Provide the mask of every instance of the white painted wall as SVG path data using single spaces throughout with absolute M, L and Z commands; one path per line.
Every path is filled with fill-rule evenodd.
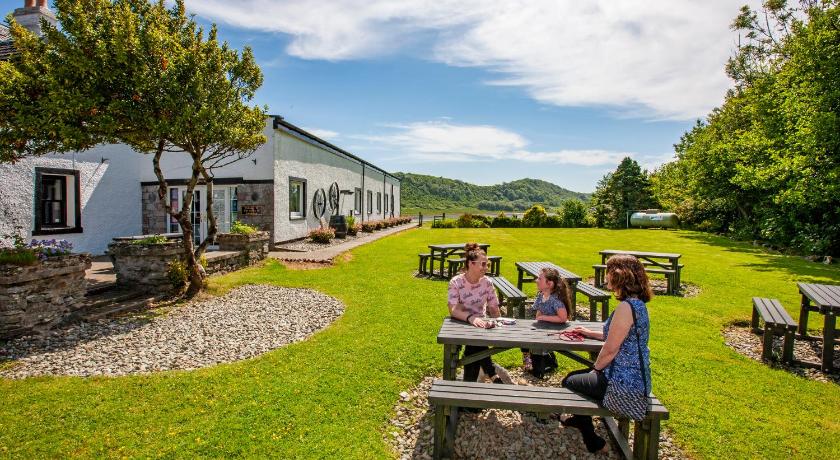
M 246 180 L 259 180 L 272 179 L 273 169 L 273 149 L 271 140 L 273 136 L 273 119 L 269 117 L 263 132 L 269 140 L 248 157 L 216 170 L 215 177 L 241 177 Z M 191 177 L 191 160 L 188 154 L 181 152 L 164 153 L 161 160 L 161 167 L 167 180 L 172 179 L 187 179 Z M 148 158 L 148 168 L 142 168 L 140 172 L 140 182 L 157 182 L 152 165 L 152 156 Z
M 320 227 L 321 223 L 314 215 L 313 206 L 313 196 L 320 187 L 328 194 L 329 188 L 334 182 L 338 183 L 340 190 L 353 190 L 357 187 L 361 187 L 361 164 L 354 160 L 333 153 L 303 140 L 298 137 L 278 128 L 275 135 L 275 241 L 285 241 L 307 236 L 310 230 Z M 289 219 L 289 181 L 290 177 L 305 179 L 307 184 L 306 191 L 306 219 Z M 353 195 L 340 195 L 340 206 L 339 213 L 346 216 L 353 208 Z M 331 210 L 328 208 L 323 220 L 328 223 Z
M 141 226 L 139 169 L 145 166 L 144 157 L 123 145 L 103 145 L 82 153 L 49 156 L 24 159 L 15 164 L 0 164 L 0 186 L 4 187 L 0 198 L 0 236 L 16 232 L 28 239 L 32 238 L 32 231 L 34 227 L 35 167 L 42 167 L 79 170 L 81 195 L 81 233 L 76 233 L 36 236 L 35 239 L 65 239 L 74 244 L 74 251 L 102 254 L 113 237 L 140 234 Z

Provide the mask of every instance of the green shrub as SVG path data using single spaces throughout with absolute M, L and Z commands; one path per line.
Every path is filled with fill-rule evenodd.
M 372 221 L 366 221 L 361 224 L 361 230 L 364 232 L 370 233 L 374 231 L 376 228 L 375 223 Z
M 543 206 L 539 205 L 534 205 L 526 211 L 523 216 L 522 223 L 522 227 L 540 227 L 547 216 L 546 212 Z
M 545 217 L 542 223 L 541 227 L 548 228 L 558 228 L 563 227 L 561 217 L 556 215 L 551 215 Z
M 356 236 L 358 233 L 362 231 L 362 225 L 360 224 L 355 224 L 351 226 L 349 225 L 348 224 L 347 230 L 347 234 L 351 236 Z
M 2 249 L 0 252 L 0 264 L 7 264 L 23 266 L 36 264 L 40 259 L 32 249 Z
M 180 259 L 176 259 L 168 264 L 167 277 L 171 284 L 175 290 L 181 290 L 186 286 L 188 279 L 188 274 L 186 266 Z
M 136 245 L 147 245 L 162 244 L 168 242 L 168 240 L 164 235 L 155 234 L 157 235 L 148 236 L 141 239 L 131 240 L 130 243 Z
M 353 216 L 347 216 L 345 219 L 346 224 L 348 228 L 348 230 L 354 226 L 355 224 L 355 217 Z
M 328 244 L 331 240 L 335 238 L 335 232 L 332 228 L 326 227 L 324 228 L 320 228 L 310 231 L 309 237 L 313 242 L 321 244 Z
M 432 228 L 457 228 L 457 221 L 454 219 L 440 219 L 433 222 Z
M 252 225 L 246 224 L 241 222 L 237 220 L 232 223 L 230 233 L 234 233 L 238 234 L 249 235 L 254 233 L 258 231 L 258 228 Z
M 587 210 L 586 206 L 582 201 L 574 199 L 570 199 L 562 202 L 560 207 L 557 211 L 561 221 L 562 227 L 571 228 L 587 227 Z
M 521 227 L 521 220 L 514 217 L 508 217 L 502 212 L 496 217 L 491 222 L 490 226 L 494 228 L 517 228 Z

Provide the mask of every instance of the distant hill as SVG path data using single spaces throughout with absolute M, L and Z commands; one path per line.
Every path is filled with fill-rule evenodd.
M 463 181 L 433 176 L 399 172 L 392 174 L 401 180 L 401 204 L 403 208 L 433 209 L 438 210 L 472 208 L 488 211 L 507 211 L 524 210 L 537 203 L 552 208 L 559 206 L 561 202 L 568 199 L 589 200 L 591 194 L 574 192 L 542 180 L 532 179 L 522 179 L 511 182 L 487 186 L 474 185 Z

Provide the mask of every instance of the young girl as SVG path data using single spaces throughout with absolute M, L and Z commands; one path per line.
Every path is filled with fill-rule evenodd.
M 555 268 L 542 268 L 536 282 L 539 292 L 531 309 L 535 312 L 536 320 L 562 324 L 568 321 L 569 307 L 571 303 L 571 294 L 566 282 Z M 522 349 L 523 355 L 523 366 L 526 371 L 532 371 L 536 377 L 541 379 L 547 366 L 556 368 L 556 363 L 553 359 L 553 353 L 535 350 L 532 354 L 528 349 Z

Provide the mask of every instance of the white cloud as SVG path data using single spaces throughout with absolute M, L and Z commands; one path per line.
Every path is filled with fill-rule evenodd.
M 331 130 L 314 128 L 309 128 L 303 127 L 302 129 L 324 140 L 330 140 L 335 138 L 339 136 L 339 133 Z
M 394 132 L 381 134 L 352 137 L 375 144 L 376 148 L 400 152 L 404 158 L 422 162 L 457 162 L 511 160 L 538 163 L 568 164 L 585 166 L 614 165 L 630 153 L 601 150 L 564 150 L 552 152 L 540 152 L 527 149 L 529 142 L 519 134 L 498 127 L 487 125 L 460 125 L 445 121 L 425 121 L 406 124 L 385 125 Z
M 427 57 L 454 66 L 479 66 L 497 73 L 499 77 L 487 83 L 522 87 L 536 100 L 558 106 L 606 106 L 632 117 L 687 119 L 703 116 L 721 101 L 729 84 L 722 67 L 735 46 L 736 36 L 728 27 L 742 3 L 729 0 L 621 0 L 592 0 L 583 2 L 571 0 L 398 0 L 239 0 L 193 0 L 187 3 L 191 11 L 207 18 L 245 28 L 289 34 L 292 38 L 285 52 L 301 58 L 335 60 L 367 58 L 398 52 L 402 46 L 431 40 L 425 48 Z M 758 0 L 743 0 L 756 5 Z

